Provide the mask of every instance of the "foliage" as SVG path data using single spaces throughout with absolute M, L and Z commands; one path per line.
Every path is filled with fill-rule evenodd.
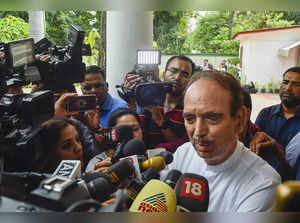
M 266 86 L 267 85 L 263 84 L 260 89 L 261 94 L 262 93 L 265 93 L 266 91 Z
M 233 75 L 235 78 L 240 79 L 239 75 L 240 69 L 238 66 L 240 62 L 240 58 L 239 57 L 235 57 L 233 58 L 229 58 L 228 61 L 228 67 L 227 72 Z
M 99 42 L 100 37 L 99 33 L 94 30 L 91 30 L 85 38 L 85 44 L 89 44 L 92 50 L 92 56 L 88 56 L 87 59 L 87 61 L 88 65 L 97 64 L 98 60 L 99 52 L 99 50 L 95 48 L 95 45 L 98 40 Z
M 300 11 L 282 11 L 281 13 L 283 14 L 282 19 L 290 21 L 294 21 L 295 24 L 300 24 Z
M 268 92 L 273 93 L 273 91 L 274 83 L 272 79 L 268 82 L 267 87 L 268 85 Z
M 215 12 L 212 12 L 200 17 L 198 21 L 197 28 L 193 31 L 192 36 L 192 44 L 191 48 L 195 50 L 200 53 L 212 53 L 235 54 L 239 54 L 239 42 L 231 39 L 236 33 L 242 31 L 278 27 L 289 26 L 295 23 L 292 21 L 286 20 L 282 12 L 266 11 L 235 11 L 234 13 L 229 11 L 219 11 Z
M 259 90 L 260 88 L 259 84 L 256 80 L 254 83 L 255 89 Z
M 99 50 L 100 46 L 100 28 L 101 30 L 99 18 L 102 16 L 100 11 L 95 12 L 85 11 L 73 10 L 71 11 L 46 11 L 46 37 L 50 39 L 53 42 L 58 45 L 63 45 L 67 44 L 67 36 L 69 33 L 71 24 L 75 24 L 80 26 L 85 32 L 85 43 L 90 45 L 92 49 L 92 56 L 87 58 L 87 62 L 89 65 L 98 63 L 99 51 L 101 54 L 105 53 Z
M 3 18 L 4 18 L 10 15 L 16 17 L 23 19 L 26 22 L 28 22 L 29 18 L 29 15 L 27 11 L 0 11 L 0 19 Z
M 163 53 L 168 54 L 182 54 L 191 52 L 189 35 L 188 30 L 189 22 L 189 18 L 196 17 L 198 13 L 190 11 L 155 11 L 153 21 L 153 35 L 154 45 L 161 49 Z
M 0 19 L 0 31 L 1 29 L 0 36 L 0 40 L 2 40 L 4 42 L 25 38 L 29 37 L 29 25 L 23 19 L 9 15 L 7 17 Z

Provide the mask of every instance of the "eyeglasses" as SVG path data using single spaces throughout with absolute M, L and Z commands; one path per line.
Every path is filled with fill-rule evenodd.
M 95 83 L 97 84 L 92 84 L 83 86 L 83 88 L 85 91 L 89 91 L 93 89 L 92 88 L 96 89 L 100 89 L 104 87 L 106 85 L 102 83 Z
M 173 76 L 178 73 L 180 72 L 181 75 L 185 78 L 189 78 L 190 76 L 190 74 L 188 72 L 180 70 L 181 69 L 173 68 L 168 68 L 167 71 L 168 71 L 172 74 L 170 75 Z

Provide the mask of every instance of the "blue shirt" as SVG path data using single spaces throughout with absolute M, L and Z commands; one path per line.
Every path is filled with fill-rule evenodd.
M 289 142 L 300 130 L 300 110 L 297 110 L 294 116 L 288 119 L 285 118 L 282 109 L 281 104 L 277 104 L 279 105 L 275 105 L 262 109 L 257 118 L 255 124 L 259 126 L 262 130 L 262 131 L 266 133 L 275 139 L 280 144 L 285 148 Z
M 121 108 L 126 108 L 127 104 L 124 100 L 118 98 L 114 98 L 109 94 L 108 94 L 106 99 L 100 109 L 101 110 L 100 121 L 100 126 L 106 128 L 108 128 L 108 121 L 111 114 L 112 113 L 118 109 Z

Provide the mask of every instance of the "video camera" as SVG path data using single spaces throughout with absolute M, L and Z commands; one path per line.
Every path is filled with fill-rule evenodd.
M 158 76 L 159 71 L 158 66 L 161 62 L 161 54 L 160 50 L 156 50 L 153 49 L 149 50 L 137 50 L 136 57 L 136 64 L 134 67 L 133 71 L 132 71 L 127 74 L 135 74 L 139 75 L 141 79 L 139 83 L 138 84 L 159 82 L 159 78 Z M 128 102 L 130 100 L 135 98 L 135 89 L 129 90 L 131 89 L 126 89 L 123 83 L 121 86 L 117 85 L 116 87 L 121 89 L 121 91 L 118 90 L 118 93 L 121 98 Z
M 42 158 L 43 152 L 43 146 L 40 137 L 40 126 L 43 122 L 52 118 L 54 114 L 54 100 L 53 93 L 48 90 L 46 91 L 38 91 L 32 94 L 22 94 L 18 95 L 12 94 L 5 94 L 0 100 L 0 157 L 4 158 L 4 169 L 7 171 L 20 171 L 33 170 L 34 166 L 38 165 L 38 161 Z
M 17 40 L 2 44 L 3 51 L 5 54 L 5 58 L 4 67 L 0 71 L 0 75 L 3 75 L 7 81 L 7 85 L 14 86 L 22 86 L 31 82 L 40 84 L 42 90 L 57 90 L 66 89 L 74 83 L 82 82 L 85 69 L 85 65 L 82 61 L 82 49 L 85 32 L 78 25 L 71 25 L 71 29 L 68 38 L 69 45 L 65 46 L 53 46 L 50 41 L 43 39 L 35 44 L 32 38 Z M 51 58 L 49 62 L 45 62 L 41 60 L 36 60 L 35 57 L 37 53 L 41 55 L 49 54 Z
M 35 44 L 35 52 L 41 55 L 51 55 L 50 61 L 46 63 L 42 61 L 38 61 L 38 65 L 41 75 L 41 82 L 44 84 L 43 89 L 48 89 L 55 90 L 66 89 L 74 83 L 82 82 L 84 78 L 85 65 L 82 61 L 82 50 L 85 33 L 86 32 L 76 25 L 71 25 L 71 29 L 68 38 L 69 45 L 65 46 L 57 46 L 53 45 L 49 40 L 43 39 Z
M 43 153 L 43 146 L 40 139 L 40 124 L 54 116 L 54 99 L 53 94 L 50 90 L 56 90 L 65 89 L 74 83 L 83 81 L 85 69 L 85 65 L 82 61 L 82 47 L 85 32 L 78 26 L 72 25 L 68 39 L 70 43 L 68 46 L 62 47 L 57 51 L 53 50 L 51 56 L 52 62 L 50 63 L 35 59 L 35 55 L 36 49 L 32 38 L 13 41 L 6 43 L 2 43 L 0 47 L 5 56 L 0 66 L 0 161 L 0 165 L 4 163 L 4 169 L 7 171 L 19 171 L 34 170 L 34 167 L 38 165 Z M 20 87 L 31 82 L 40 84 L 40 91 L 30 94 L 6 94 L 9 87 Z M 1 162 L 2 157 L 5 161 Z

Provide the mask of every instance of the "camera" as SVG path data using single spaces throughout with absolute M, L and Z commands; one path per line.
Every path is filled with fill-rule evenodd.
M 97 105 L 96 95 L 94 94 L 90 94 L 92 95 L 85 95 L 73 97 L 68 98 L 66 102 L 67 106 L 67 108 L 66 108 L 68 112 L 76 112 L 90 110 L 95 110 Z
M 68 39 L 70 44 L 60 48 L 57 51 L 53 50 L 51 55 L 52 59 L 52 63 L 36 60 L 35 57 L 36 52 L 40 49 L 50 52 L 49 43 L 38 44 L 39 48 L 35 46 L 32 38 L 23 39 L 1 44 L 0 48 L 5 55 L 4 59 L 0 64 L 0 158 L 4 159 L 4 170 L 9 171 L 32 171 L 38 168 L 43 158 L 43 146 L 40 135 L 41 129 L 40 124 L 52 118 L 54 114 L 54 99 L 53 94 L 50 90 L 58 90 L 65 89 L 74 83 L 83 81 L 83 77 L 85 69 L 85 65 L 82 61 L 82 47 L 85 32 L 78 26 L 72 25 Z M 6 94 L 9 87 L 20 87 L 31 82 L 40 84 L 40 90 L 32 94 Z M 83 106 L 81 102 L 78 106 Z M 89 106 L 94 103 L 88 103 Z
M 150 50 L 139 50 L 141 49 L 137 50 L 136 59 L 136 63 L 133 70 L 127 74 L 136 74 L 140 76 L 140 80 L 138 84 L 159 82 L 159 70 L 158 66 L 161 62 L 161 54 L 160 50 L 148 49 Z M 133 99 L 135 98 L 135 89 L 128 89 L 124 87 L 124 84 L 120 85 L 122 86 L 117 85 L 116 87 L 121 89 L 121 91 L 117 90 L 120 97 L 124 100 L 128 102 Z
M 161 62 L 161 54 L 160 50 L 137 50 L 137 62 L 134 69 L 132 73 L 137 74 L 141 77 L 141 79 L 140 83 L 143 83 L 156 82 L 159 80 L 158 77 L 158 66 Z
M 42 90 L 57 90 L 66 89 L 74 83 L 82 82 L 84 78 L 83 76 L 85 71 L 85 65 L 82 61 L 82 49 L 85 32 L 78 25 L 71 25 L 70 33 L 68 37 L 69 44 L 66 46 L 53 46 L 51 42 L 44 39 L 34 44 L 34 40 L 30 38 L 13 41 L 2 44 L 3 52 L 5 53 L 4 66 L 1 67 L 0 76 L 4 76 L 5 80 L 18 79 L 20 83 L 17 85 L 25 85 L 31 82 L 35 84 L 39 83 Z M 34 56 L 38 53 L 41 55 L 49 55 L 52 57 L 48 63 L 40 60 L 36 60 Z
M 135 91 L 136 101 L 138 105 L 142 107 L 149 106 L 162 106 L 164 103 L 166 97 L 166 93 L 172 91 L 172 82 L 161 82 L 159 83 L 146 83 L 140 84 L 136 87 Z
M 85 65 L 82 61 L 82 50 L 85 33 L 86 32 L 76 25 L 71 25 L 70 34 L 69 32 L 68 38 L 69 44 L 66 46 L 58 46 L 54 45 L 48 40 L 43 39 L 35 44 L 35 52 L 41 55 L 50 55 L 51 57 L 49 63 L 41 61 L 37 61 L 37 65 L 41 74 L 41 81 L 43 85 L 43 89 L 59 90 L 67 88 L 74 83 L 82 82 L 84 78 Z
M 54 115 L 54 99 L 52 91 L 38 91 L 32 94 L 22 94 L 18 95 L 14 94 L 6 94 L 1 98 L 0 103 L 0 157 L 4 158 L 4 169 L 7 171 L 18 171 L 33 170 L 43 155 L 43 148 L 39 133 L 40 133 L 40 124 L 49 119 Z

